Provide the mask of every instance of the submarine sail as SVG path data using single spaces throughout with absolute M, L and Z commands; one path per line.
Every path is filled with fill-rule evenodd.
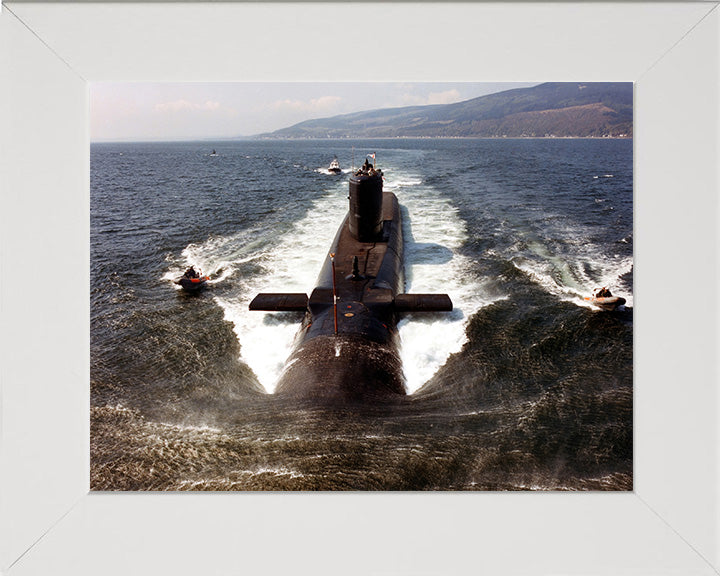
M 349 178 L 349 210 L 335 237 L 314 289 L 310 295 L 291 293 L 262 293 L 257 295 L 249 305 L 250 310 L 269 311 L 304 311 L 305 315 L 297 334 L 293 350 L 287 361 L 276 387 L 276 394 L 330 400 L 366 400 L 405 395 L 405 384 L 399 352 L 398 318 L 401 313 L 452 311 L 452 302 L 447 294 L 404 294 L 402 218 L 397 197 L 392 193 L 383 191 L 383 175 L 366 161 L 365 165 Z

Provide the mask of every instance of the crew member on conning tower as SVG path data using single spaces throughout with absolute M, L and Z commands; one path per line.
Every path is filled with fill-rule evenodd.
M 355 176 L 373 176 L 377 175 L 382 176 L 382 170 L 376 170 L 374 166 L 370 164 L 367 158 L 366 158 L 364 163 L 359 170 L 355 171 Z

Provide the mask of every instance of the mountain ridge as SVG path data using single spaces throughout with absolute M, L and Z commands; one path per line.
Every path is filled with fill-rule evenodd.
M 633 137 L 633 83 L 569 83 L 545 83 L 533 87 L 512 89 L 455 103 L 370 110 L 305 121 L 273 132 L 257 135 L 258 139 L 395 138 L 432 137 L 458 138 L 537 137 Z

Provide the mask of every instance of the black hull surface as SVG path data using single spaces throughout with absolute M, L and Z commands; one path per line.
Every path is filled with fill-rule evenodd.
M 403 295 L 403 243 L 401 213 L 396 195 L 382 191 L 382 178 L 369 182 L 371 189 L 368 193 L 368 179 L 351 179 L 350 211 L 338 231 L 330 250 L 330 254 L 319 275 L 316 287 L 308 298 L 302 294 L 261 294 L 249 305 L 252 310 L 305 310 L 305 315 L 295 341 L 295 345 L 276 387 L 277 395 L 344 401 L 396 398 L 405 395 L 405 384 L 399 351 L 398 316 L 401 311 L 449 311 L 453 307 L 448 295 Z
M 376 242 L 360 242 L 350 234 L 348 218 L 342 224 L 330 251 L 334 255 L 337 302 L 337 336 L 335 332 L 335 309 L 333 305 L 333 263 L 328 259 L 319 276 L 317 286 L 308 300 L 308 310 L 296 339 L 296 345 L 276 389 L 278 394 L 320 395 L 325 397 L 352 398 L 405 393 L 404 378 L 398 349 L 397 316 L 393 303 L 395 296 L 403 290 L 403 252 L 402 227 L 399 207 L 395 194 L 383 193 L 383 234 Z M 357 274 L 353 277 L 353 257 L 358 257 Z

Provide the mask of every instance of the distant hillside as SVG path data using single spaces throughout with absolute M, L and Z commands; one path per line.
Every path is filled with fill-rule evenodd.
M 428 137 L 583 137 L 633 136 L 633 83 L 546 83 L 534 87 L 511 90 L 484 96 L 455 104 L 407 107 L 376 110 L 306 121 L 259 137 L 264 138 L 355 138 Z

